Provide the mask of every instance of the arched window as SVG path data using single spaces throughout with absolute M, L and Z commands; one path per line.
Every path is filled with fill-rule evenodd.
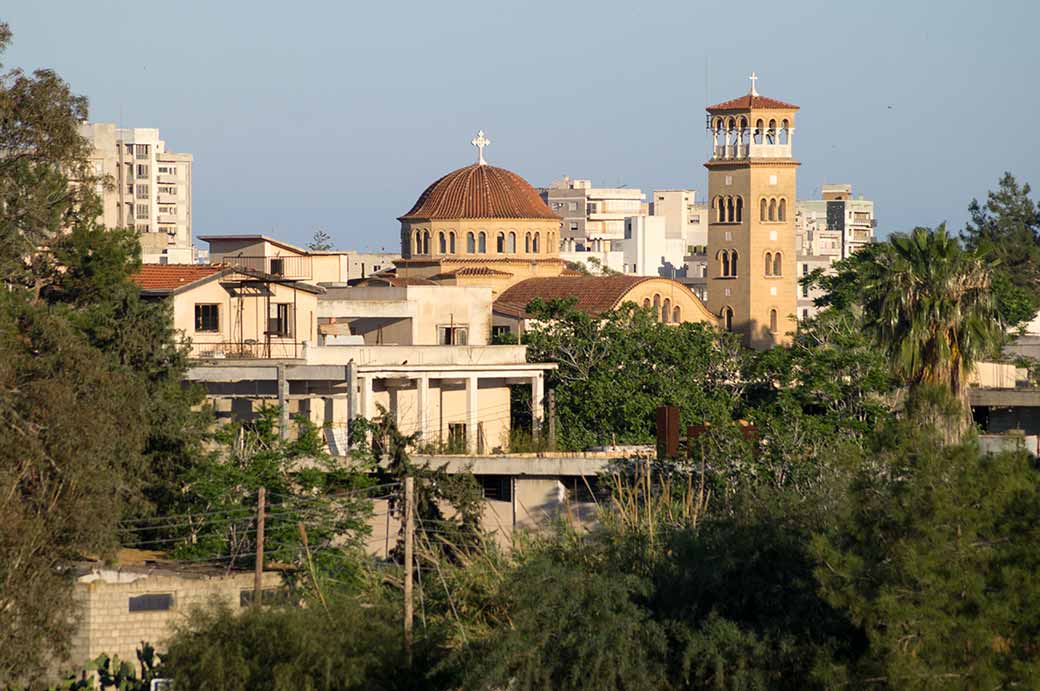
M 772 274 L 773 258 L 771 252 L 766 252 L 764 260 L 764 271 L 766 276 L 771 276 Z
M 749 137 L 748 126 L 748 120 L 744 117 L 739 118 L 739 127 L 740 143 L 747 145 Z
M 423 254 L 430 254 L 430 231 L 424 231 L 423 236 Z
M 726 331 L 731 332 L 733 331 L 733 309 L 728 306 L 724 308 L 724 322 Z
M 772 222 L 777 220 L 777 200 L 774 198 L 769 200 L 768 220 Z
M 499 232 L 496 237 L 496 252 L 501 253 L 505 252 L 505 236 L 503 232 Z
M 781 144 L 785 144 L 785 145 L 789 143 L 789 123 L 787 119 L 783 119 L 781 123 L 780 136 L 779 140 Z
M 778 215 L 778 221 L 786 221 L 786 198 L 782 198 L 779 200 Z
M 508 236 L 507 252 L 512 253 L 516 252 L 516 233 L 511 231 Z
M 681 323 L 681 310 L 679 306 L 674 306 L 672 318 L 673 323 Z
M 422 253 L 422 247 L 421 232 L 417 230 L 414 235 L 414 254 L 419 255 Z
M 720 276 L 724 277 L 728 277 L 730 275 L 730 271 L 729 256 L 727 250 L 722 250 L 719 255 L 720 265 Z
M 468 231 L 466 242 L 466 252 L 473 255 L 476 251 L 476 246 L 474 233 Z
M 771 309 L 769 315 L 769 328 L 772 333 L 777 333 L 778 323 L 777 313 L 776 309 Z
M 671 303 L 670 299 L 665 298 L 663 302 L 661 312 L 661 321 L 665 323 L 669 323 L 671 316 Z
M 771 119 L 769 122 L 768 130 L 766 136 L 766 143 L 771 145 L 776 143 L 776 121 Z
M 540 232 L 537 232 L 534 234 L 532 247 L 535 254 L 539 253 L 540 236 Z
M 730 275 L 735 278 L 738 274 L 737 265 L 738 258 L 738 254 L 736 250 L 733 250 L 731 254 L 730 261 L 730 268 L 731 272 Z
M 742 222 L 743 204 L 743 200 L 741 195 L 736 198 L 736 212 L 735 221 L 739 223 Z
M 764 123 L 762 119 L 758 119 L 755 124 L 754 139 L 754 144 L 762 144 L 764 135 Z
M 734 201 L 732 197 L 727 197 L 726 202 L 726 218 L 727 222 L 733 222 L 735 219 L 735 208 Z
M 449 231 L 449 250 L 450 254 L 456 254 L 456 236 L 454 231 Z
M 480 231 L 478 237 L 478 249 L 479 253 L 486 253 L 487 251 L 486 233 L 484 231 Z
M 524 248 L 525 253 L 531 253 L 531 235 L 529 232 L 525 234 L 525 250 Z
M 782 256 L 780 252 L 777 252 L 773 258 L 772 271 L 772 275 L 777 276 L 782 276 Z
M 653 301 L 652 306 L 654 311 L 654 315 L 655 319 L 659 319 L 660 315 L 660 295 L 656 293 L 653 297 Z
M 719 224 L 725 222 L 724 207 L 724 199 L 720 196 L 716 196 L 714 204 L 716 211 L 716 220 Z
M 443 255 L 447 253 L 447 244 L 445 235 L 443 232 L 439 232 L 438 237 L 439 253 Z
M 650 308 L 651 306 L 651 302 L 650 298 L 645 298 L 643 302 L 643 307 L 646 308 Z
M 767 221 L 767 201 L 764 197 L 760 201 L 760 221 Z

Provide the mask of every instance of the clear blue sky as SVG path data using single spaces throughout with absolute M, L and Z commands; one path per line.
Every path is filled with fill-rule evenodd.
M 822 182 L 852 182 L 855 191 L 875 200 L 882 233 L 945 221 L 960 229 L 971 197 L 983 197 L 1005 169 L 1040 187 L 1039 3 L 1029 1 L 700 3 L 682 0 L 667 2 L 274 2 L 227 0 L 152 2 L 10 0 L 0 12 L 16 36 L 3 62 L 9 66 L 54 68 L 91 101 L 91 120 L 160 128 L 170 150 L 194 153 L 194 233 L 265 232 L 302 244 L 321 226 L 341 248 L 397 248 L 400 216 L 431 180 L 474 159 L 469 141 L 480 127 L 493 139 L 486 158 L 541 185 L 566 174 L 603 184 L 704 190 L 707 147 L 703 107 L 745 93 L 748 73 L 758 71 L 760 93 L 801 105 L 795 142 L 801 197 L 810 197 Z

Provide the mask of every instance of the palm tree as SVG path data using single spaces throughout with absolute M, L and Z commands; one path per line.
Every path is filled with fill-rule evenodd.
M 887 251 L 879 252 L 861 286 L 865 328 L 884 348 L 894 373 L 910 386 L 911 394 L 930 389 L 948 391 L 959 404 L 960 417 L 951 436 L 957 439 L 971 417 L 967 397 L 967 380 L 976 362 L 997 349 L 1002 339 L 1003 330 L 991 288 L 990 266 L 976 254 L 963 249 L 956 238 L 949 236 L 943 223 L 937 229 L 917 228 L 910 234 L 895 234 L 889 238 Z

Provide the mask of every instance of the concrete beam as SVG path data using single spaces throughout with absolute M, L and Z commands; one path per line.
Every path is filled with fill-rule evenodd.
M 969 389 L 969 401 L 971 406 L 992 407 L 1040 407 L 1040 389 L 990 389 L 977 387 Z

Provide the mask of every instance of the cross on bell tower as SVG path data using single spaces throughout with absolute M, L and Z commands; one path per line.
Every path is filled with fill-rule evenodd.
M 751 85 L 749 93 L 753 96 L 757 96 L 759 95 L 756 88 L 756 82 L 758 79 L 757 74 L 753 71 L 749 78 Z
M 479 130 L 477 136 L 470 143 L 478 149 L 478 165 L 486 165 L 483 152 L 485 147 L 491 143 L 491 140 L 486 137 L 483 130 Z

